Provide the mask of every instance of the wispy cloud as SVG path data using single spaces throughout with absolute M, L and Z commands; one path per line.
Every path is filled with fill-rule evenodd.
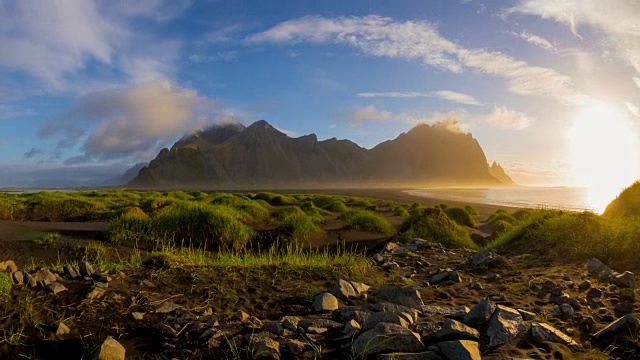
M 632 78 L 635 84 L 640 88 L 640 77 L 634 77 Z
M 533 45 L 537 46 L 543 49 L 551 51 L 557 51 L 556 46 L 546 39 L 537 35 L 530 33 L 526 31 L 519 32 L 511 31 L 507 34 L 522 39 Z
M 385 121 L 390 120 L 394 117 L 391 112 L 385 110 L 379 109 L 372 105 L 370 105 L 358 109 L 349 115 L 348 120 L 352 122 L 375 121 Z
M 185 133 L 202 127 L 211 122 L 219 122 L 244 120 L 241 113 L 225 107 L 220 102 L 200 96 L 194 89 L 180 86 L 168 80 L 161 80 L 129 87 L 102 91 L 85 95 L 68 109 L 49 118 L 40 129 L 40 134 L 46 137 L 58 134 L 63 136 L 62 147 L 71 147 L 79 145 L 84 154 L 66 161 L 70 163 L 88 162 L 98 159 L 121 159 L 133 158 L 146 160 L 156 152 L 160 146 Z
M 27 0 L 18 2 L 0 2 L 0 48 L 12 50 L 0 52 L 0 68 L 23 72 L 38 80 L 51 91 L 69 91 L 77 74 L 87 70 L 88 64 L 107 67 L 111 70 L 120 71 L 128 75 L 127 81 L 149 80 L 151 74 L 156 78 L 169 76 L 180 49 L 179 41 L 159 39 L 148 33 L 140 34 L 134 22 L 142 18 L 164 21 L 179 15 L 189 3 L 160 0 L 150 0 L 113 6 L 111 2 L 74 0 L 64 1 L 47 1 Z
M 581 39 L 580 27 L 587 26 L 598 30 L 604 35 L 602 44 L 605 49 L 614 51 L 618 57 L 634 67 L 636 71 L 640 73 L 640 30 L 638 30 L 638 19 L 640 19 L 640 7 L 637 2 L 625 0 L 611 0 L 607 1 L 593 0 L 574 0 L 558 1 L 536 0 L 524 0 L 518 5 L 508 10 L 508 13 L 521 13 L 538 16 L 544 19 L 549 19 L 567 25 L 571 32 Z
M 470 105 L 483 105 L 472 96 L 467 94 L 465 94 L 446 90 L 444 91 L 420 92 L 365 92 L 356 94 L 360 97 L 369 98 L 383 97 L 394 98 L 406 98 L 429 97 L 438 98 L 458 103 Z
M 311 16 L 283 22 L 265 31 L 251 35 L 245 39 L 245 44 L 274 43 L 296 43 L 305 42 L 321 44 L 326 43 L 345 44 L 356 48 L 368 55 L 381 57 L 398 58 L 409 60 L 419 60 L 426 64 L 445 71 L 459 73 L 466 69 L 476 73 L 493 75 L 505 79 L 509 90 L 520 95 L 546 96 L 566 102 L 578 102 L 584 100 L 584 96 L 575 90 L 571 78 L 552 69 L 531 65 L 524 61 L 517 60 L 505 54 L 481 49 L 468 49 L 444 38 L 431 23 L 420 21 L 397 22 L 390 18 L 370 15 L 363 17 L 350 17 L 328 18 Z
M 8 105 L 4 105 L 0 104 L 0 119 L 10 119 L 22 117 L 27 116 L 35 115 L 35 111 L 28 109 L 21 109 L 14 106 Z
M 500 128 L 515 130 L 521 130 L 530 126 L 533 120 L 526 114 L 512 109 L 509 109 L 503 106 L 495 106 L 492 112 L 484 116 L 483 120 L 492 126 Z
M 625 105 L 630 113 L 635 116 L 639 118 L 640 118 L 640 109 L 639 107 L 630 102 L 625 102 Z
M 31 159 L 35 157 L 40 156 L 45 154 L 45 150 L 33 147 L 30 150 L 24 153 L 24 158 L 29 159 Z

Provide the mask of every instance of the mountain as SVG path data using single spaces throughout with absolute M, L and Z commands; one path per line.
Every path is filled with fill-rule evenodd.
M 138 175 L 141 169 L 148 165 L 148 163 L 137 163 L 130 168 L 125 171 L 122 175 L 109 179 L 101 183 L 100 186 L 117 186 L 124 185 L 130 182 L 135 179 Z
M 315 134 L 292 138 L 281 132 L 264 120 L 260 120 L 247 127 L 239 124 L 218 125 L 183 137 L 169 149 L 165 148 L 145 167 L 129 185 L 136 187 L 162 186 L 173 185 L 244 189 L 270 187 L 375 186 L 440 185 L 450 184 L 463 185 L 501 185 L 502 181 L 490 173 L 486 158 L 478 142 L 469 134 L 457 133 L 439 126 L 420 125 L 392 140 L 386 141 L 369 150 L 347 140 L 330 139 L 319 141 Z
M 489 173 L 493 176 L 499 180 L 505 185 L 516 185 L 513 181 L 510 176 L 508 176 L 504 170 L 501 166 L 501 165 L 494 161 L 490 167 L 489 165 Z

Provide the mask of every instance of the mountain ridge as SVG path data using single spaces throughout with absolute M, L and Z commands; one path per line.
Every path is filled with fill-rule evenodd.
M 458 185 L 509 185 L 507 175 L 501 179 L 491 174 L 486 157 L 478 142 L 471 134 L 459 133 L 441 127 L 421 124 L 399 135 L 394 139 L 385 141 L 370 149 L 366 149 L 347 139 L 335 139 L 318 140 L 314 133 L 294 138 L 288 136 L 264 120 L 259 120 L 246 127 L 240 124 L 229 124 L 217 125 L 186 135 L 171 147 L 162 149 L 154 160 L 139 171 L 138 176 L 128 184 L 133 187 L 148 187 L 172 185 L 231 188 L 257 188 L 262 187 L 283 188 L 341 186 L 396 186 L 449 184 Z

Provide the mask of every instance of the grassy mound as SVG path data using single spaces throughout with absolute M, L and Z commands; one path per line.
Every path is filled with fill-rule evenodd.
M 296 212 L 289 214 L 283 219 L 282 228 L 288 238 L 298 243 L 309 241 L 318 234 L 322 233 L 322 229 L 317 225 L 313 218 L 300 210 L 300 213 Z
M 436 242 L 442 243 L 448 246 L 459 247 L 477 248 L 477 246 L 471 239 L 468 233 L 453 221 L 439 208 L 427 208 L 417 210 L 411 215 L 403 225 L 397 237 L 398 242 L 405 242 L 413 238 L 420 238 Z
M 392 233 L 395 230 L 386 217 L 368 210 L 358 210 L 354 209 L 343 213 L 339 217 L 339 219 L 345 221 L 350 229 L 388 234 Z
M 513 225 L 514 224 L 519 221 L 513 216 L 506 211 L 502 209 L 499 209 L 493 214 L 488 217 L 487 222 L 488 224 L 493 225 L 500 221 L 506 222 Z
M 336 212 L 341 213 L 345 212 L 349 210 L 342 200 L 335 196 L 323 195 L 317 195 L 313 196 L 311 200 L 314 206 L 332 212 Z
M 625 189 L 607 206 L 604 212 L 604 215 L 610 217 L 633 216 L 640 216 L 640 180 Z
M 224 193 L 212 195 L 211 203 L 215 205 L 224 205 L 238 210 L 242 214 L 244 221 L 256 221 L 263 220 L 269 217 L 270 213 L 270 206 L 267 202 L 260 200 L 252 200 L 247 197 Z
M 447 207 L 444 211 L 447 216 L 460 225 L 471 227 L 475 227 L 475 220 L 467 210 L 463 208 L 459 207 Z
M 392 209 L 394 216 L 409 217 L 410 214 L 409 213 L 404 207 L 400 206 L 397 206 Z

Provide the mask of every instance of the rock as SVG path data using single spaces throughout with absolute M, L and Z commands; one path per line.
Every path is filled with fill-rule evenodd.
M 477 304 L 464 316 L 463 321 L 466 324 L 473 327 L 478 327 L 482 326 L 487 323 L 496 309 L 496 305 L 488 299 L 484 299 Z
M 578 345 L 573 339 L 550 325 L 542 323 L 535 323 L 531 325 L 530 333 L 533 340 L 539 343 L 549 342 L 558 343 L 571 347 Z
M 440 315 L 446 317 L 452 318 L 457 320 L 461 320 L 469 313 L 470 309 L 465 306 L 458 306 L 454 307 L 446 306 L 439 306 L 425 305 L 421 307 L 422 312 L 425 316 Z
M 377 303 L 375 304 L 368 304 L 366 309 L 376 312 L 381 312 L 392 313 L 400 316 L 406 320 L 409 324 L 413 324 L 417 321 L 419 313 L 418 310 L 410 307 L 389 303 Z
M 93 289 L 92 290 L 92 291 L 87 294 L 87 299 L 92 300 L 98 299 L 102 298 L 105 294 L 106 292 L 104 289 L 97 287 Z
M 568 318 L 572 317 L 575 312 L 574 308 L 570 305 L 567 303 L 560 305 L 560 308 L 562 315 Z
M 30 287 L 36 287 L 37 285 L 37 280 L 27 273 L 25 273 L 25 283 Z
M 393 242 L 388 242 L 380 252 L 380 254 L 392 253 L 399 248 L 399 245 Z
M 513 340 L 519 334 L 526 331 L 526 327 L 520 314 L 516 310 L 500 305 L 498 305 L 495 312 L 490 319 L 489 324 L 486 330 L 486 334 L 489 339 L 487 346 L 493 348 L 507 343 Z
M 346 300 L 350 298 L 356 298 L 358 295 L 358 293 L 350 283 L 342 279 L 338 279 L 333 287 L 330 291 L 331 294 L 340 299 Z
M 632 272 L 626 271 L 622 274 L 616 275 L 612 280 L 613 283 L 619 287 L 624 288 L 634 288 L 636 287 L 636 283 L 635 276 Z
M 30 275 L 35 281 L 39 283 L 41 282 L 47 285 L 51 283 L 56 282 L 57 280 L 56 276 L 52 272 L 47 269 L 42 269 Z
M 343 332 L 347 334 L 353 334 L 361 330 L 361 326 L 357 321 L 352 319 L 348 322 L 345 325 Z
M 479 266 L 482 265 L 486 266 L 493 265 L 500 265 L 506 263 L 506 259 L 503 257 L 491 252 L 487 250 L 485 250 L 477 253 L 472 256 L 468 261 L 473 265 Z
M 602 295 L 602 291 L 599 289 L 595 288 L 591 288 L 587 291 L 586 296 L 586 298 L 589 299 L 596 298 L 600 298 Z
M 377 253 L 372 257 L 376 263 L 380 263 L 384 262 L 385 259 L 384 258 L 381 254 Z
M 548 314 L 552 316 L 560 316 L 562 313 L 561 308 L 557 305 L 553 305 L 549 311 Z
M 383 269 L 388 270 L 392 270 L 399 269 L 400 267 L 400 266 L 397 262 L 391 261 L 384 263 L 382 266 Z
M 164 314 L 165 314 L 171 313 L 179 309 L 182 309 L 183 307 L 170 301 L 164 301 L 157 309 L 156 307 L 155 313 Z
M 14 261 L 12 260 L 5 260 L 7 261 L 0 262 L 0 271 L 4 272 L 13 273 L 17 271 L 18 271 L 18 269 Z
M 325 328 L 338 329 L 343 327 L 343 324 L 332 320 L 326 319 L 301 319 L 298 324 L 299 328 L 306 330 L 311 327 L 318 328 Z
M 590 289 L 592 287 L 592 283 L 588 280 L 584 280 L 579 286 L 579 289 L 583 291 Z
M 47 286 L 47 290 L 51 291 L 53 294 L 57 294 L 64 291 L 68 290 L 65 286 L 60 283 L 56 282 L 53 282 L 48 285 Z
M 476 340 L 480 338 L 480 333 L 475 329 L 460 322 L 448 318 L 445 319 L 441 329 L 435 333 L 435 337 L 439 340 L 458 340 L 465 339 Z
M 94 360 L 125 360 L 125 350 L 123 346 L 118 342 L 110 336 L 108 336 L 101 345 L 98 349 L 94 356 Z
M 468 340 L 460 340 L 456 341 L 451 341 L 443 342 L 436 344 L 437 347 L 440 351 L 447 359 L 464 360 L 481 360 L 481 357 L 479 349 L 479 345 L 477 342 Z
M 393 313 L 381 312 L 377 312 L 370 315 L 362 326 L 362 330 L 366 331 L 375 327 L 379 323 L 391 323 L 399 325 L 405 328 L 409 328 L 409 323 L 403 318 L 398 315 Z
M 379 323 L 372 329 L 365 332 L 358 336 L 352 345 L 353 352 L 359 356 L 365 356 L 385 352 L 416 352 L 423 351 L 425 347 L 421 340 L 419 335 L 397 324 L 383 323 Z
M 22 285 L 24 282 L 24 273 L 21 271 L 16 271 L 12 273 L 12 279 L 14 283 L 18 285 Z
M 295 316 L 285 316 L 281 319 L 281 323 L 284 328 L 291 331 L 296 331 L 300 320 L 301 319 Z
M 476 280 L 472 280 L 471 285 L 470 283 L 470 288 L 474 290 L 480 291 L 483 290 L 483 286 L 478 282 Z
M 615 305 L 614 309 L 616 313 L 616 315 L 625 315 L 631 313 L 633 310 L 633 305 L 631 302 L 625 301 L 620 301 Z
M 335 311 L 334 315 L 340 322 L 345 323 L 352 319 L 356 321 L 361 324 L 365 322 L 367 318 L 371 315 L 371 312 L 358 309 L 360 308 L 341 308 Z M 380 310 L 373 310 L 376 311 L 382 311 Z
M 267 322 L 263 325 L 262 330 L 269 332 L 273 334 L 281 336 L 284 335 L 286 329 L 282 326 L 282 322 L 280 321 L 271 321 Z
M 338 300 L 335 296 L 329 293 L 324 293 L 317 296 L 313 304 L 313 307 L 316 312 L 331 311 L 338 309 L 339 305 Z
M 379 303 L 386 302 L 410 307 L 418 309 L 423 305 L 424 305 L 420 294 L 416 288 L 412 287 L 383 287 L 369 297 L 369 302 L 374 303 Z
M 253 358 L 258 359 L 280 359 L 280 344 L 275 340 L 270 337 L 265 333 L 259 333 L 257 334 L 251 334 L 247 335 L 247 339 L 253 348 L 255 352 Z
M 609 267 L 605 265 L 598 259 L 592 258 L 586 262 L 587 271 L 589 275 L 597 277 L 607 277 L 613 273 L 613 272 Z
M 370 286 L 360 282 L 355 282 L 351 281 L 350 284 L 351 284 L 358 295 L 366 293 L 370 288 Z
M 627 331 L 636 331 L 640 326 L 640 322 L 631 313 L 622 317 L 610 324 L 606 327 L 592 336 L 596 340 L 603 340 Z
M 134 319 L 140 321 L 144 319 L 145 313 L 141 312 L 132 312 L 131 314 L 133 318 Z
M 535 313 L 520 309 L 517 309 L 517 310 L 525 321 L 535 320 L 536 315 Z
M 63 270 L 64 274 L 71 278 L 71 279 L 75 279 L 80 276 L 78 271 L 72 266 L 68 264 L 64 264 L 66 265 L 63 265 Z
M 450 280 L 456 283 L 458 283 L 462 282 L 461 278 L 458 272 L 456 271 L 449 270 L 445 270 L 437 274 L 432 277 L 431 282 L 433 284 L 437 284 L 447 280 Z
M 436 352 L 430 351 L 415 353 L 402 353 L 380 354 L 377 356 L 377 360 L 443 360 Z
M 289 351 L 288 352 L 294 355 L 299 355 L 304 353 L 307 347 L 305 343 L 301 341 L 293 339 L 287 339 L 284 344 L 285 348 Z
M 71 330 L 70 329 L 68 326 L 61 322 L 58 326 L 56 332 L 56 336 L 63 336 L 69 334 Z
M 93 275 L 95 271 L 94 270 L 93 266 L 88 262 L 84 261 L 79 261 L 78 264 L 79 271 L 81 276 L 89 276 Z

